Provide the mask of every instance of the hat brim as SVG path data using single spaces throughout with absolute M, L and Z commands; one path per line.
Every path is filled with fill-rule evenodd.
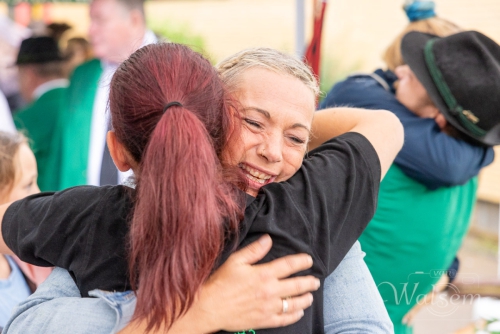
M 52 62 L 63 62 L 67 61 L 71 58 L 70 55 L 64 55 L 58 54 L 56 57 L 47 59 L 35 59 L 32 61 L 21 61 L 20 63 L 19 59 L 16 59 L 16 63 L 9 65 L 9 67 L 13 67 L 25 65 L 33 65 L 44 64 Z
M 466 135 L 474 141 L 484 143 L 484 139 L 482 138 L 471 135 L 469 131 L 463 127 L 461 123 L 452 115 L 448 107 L 441 96 L 431 76 L 426 64 L 424 52 L 425 46 L 429 40 L 437 37 L 438 36 L 417 32 L 411 32 L 404 36 L 401 45 L 401 50 L 404 61 L 411 69 L 426 90 L 429 96 L 435 105 L 444 116 L 448 122 L 462 133 Z

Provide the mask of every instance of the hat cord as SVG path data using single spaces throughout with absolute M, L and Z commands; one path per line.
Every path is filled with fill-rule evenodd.
M 441 96 L 445 102 L 453 116 L 455 116 L 464 127 L 476 136 L 483 137 L 488 133 L 479 127 L 470 120 L 471 117 L 475 117 L 470 111 L 466 110 L 459 104 L 452 93 L 436 63 L 433 51 L 433 45 L 439 38 L 433 38 L 426 43 L 424 53 L 426 64 L 430 74 Z M 476 117 L 476 122 L 478 121 Z

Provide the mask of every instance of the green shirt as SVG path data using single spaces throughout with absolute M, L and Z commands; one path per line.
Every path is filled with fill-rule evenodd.
M 381 184 L 377 210 L 373 219 L 359 239 L 366 254 L 365 260 L 378 287 L 390 316 L 395 326 L 395 333 L 411 333 L 411 328 L 401 324 L 402 318 L 420 299 L 432 290 L 433 286 L 450 266 L 467 232 L 474 204 L 476 199 L 477 176 L 464 185 L 449 187 L 442 187 L 435 190 L 430 190 L 420 183 L 406 176 L 399 167 L 392 165 Z
M 46 92 L 31 104 L 15 113 L 14 120 L 16 127 L 21 131 L 29 138 L 29 142 L 37 161 L 38 169 L 38 185 L 42 191 L 54 191 L 59 189 L 60 161 L 60 146 L 58 142 L 59 134 L 60 130 L 57 125 L 64 112 L 64 101 L 66 92 L 66 88 L 55 88 Z

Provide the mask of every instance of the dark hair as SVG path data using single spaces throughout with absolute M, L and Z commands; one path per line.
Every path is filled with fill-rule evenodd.
M 118 139 L 126 148 L 138 165 L 136 172 L 137 189 L 130 231 L 130 275 L 133 288 L 137 291 L 137 303 L 134 318 L 148 320 L 147 330 L 157 328 L 163 323 L 168 327 L 192 305 L 196 293 L 211 272 L 224 244 L 225 233 L 236 233 L 243 209 L 232 183 L 223 180 L 223 174 L 227 172 L 222 165 L 219 158 L 234 126 L 223 85 L 212 65 L 204 58 L 187 47 L 177 44 L 168 43 L 148 45 L 138 50 L 119 66 L 111 82 L 110 95 L 110 109 L 113 128 Z M 173 105 L 164 112 L 163 107 L 174 100 L 183 105 Z
M 35 64 L 19 65 L 22 66 L 31 66 L 36 74 L 41 77 L 49 79 L 52 78 L 65 78 L 64 65 L 64 61 L 51 61 L 53 62 L 48 62 L 40 64 Z

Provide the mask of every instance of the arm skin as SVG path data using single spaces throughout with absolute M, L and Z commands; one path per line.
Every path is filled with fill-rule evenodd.
M 197 333 L 215 331 L 221 329 L 238 331 L 244 328 L 263 328 L 283 326 L 296 322 L 302 317 L 304 308 L 309 307 L 312 302 L 312 295 L 307 291 L 315 291 L 319 286 L 319 280 L 310 276 L 284 279 L 293 273 L 308 269 L 312 264 L 310 256 L 303 254 L 289 256 L 261 265 L 250 265 L 256 262 L 268 252 L 272 243 L 269 237 L 265 236 L 247 247 L 232 254 L 222 267 L 218 269 L 204 286 L 197 301 L 184 317 L 180 318 L 168 332 L 172 334 L 183 333 Z M 122 314 L 123 309 L 114 308 L 100 298 L 81 298 L 78 289 L 66 271 L 58 269 L 45 283 L 16 310 L 7 327 L 5 333 L 67 333 L 69 328 L 74 333 L 113 333 L 123 327 L 123 322 L 130 318 L 131 314 Z M 133 323 L 123 329 L 122 333 L 137 333 L 139 329 L 144 328 L 144 323 Z M 288 313 L 282 314 L 282 296 L 297 296 L 290 300 L 290 308 Z M 162 328 L 158 333 L 165 333 Z
M 481 169 L 493 161 L 494 155 L 492 148 L 476 146 L 450 136 L 441 131 L 433 119 L 419 118 L 410 111 L 397 100 L 392 92 L 386 90 L 374 79 L 366 74 L 347 78 L 333 87 L 321 104 L 321 108 L 340 106 L 350 106 L 360 108 L 389 110 L 399 118 L 405 129 L 405 142 L 394 163 L 400 167 L 405 174 L 423 184 L 431 190 L 444 186 L 450 186 L 463 184 L 478 174 Z
M 368 139 L 376 151 L 380 161 L 381 169 L 381 179 L 385 175 L 403 144 L 404 133 L 401 123 L 395 115 L 388 111 L 382 110 L 369 110 L 345 108 L 336 108 L 332 109 L 327 109 L 316 112 L 312 125 L 312 137 L 309 143 L 309 150 L 317 147 L 328 140 L 332 138 L 347 132 L 358 132 Z

